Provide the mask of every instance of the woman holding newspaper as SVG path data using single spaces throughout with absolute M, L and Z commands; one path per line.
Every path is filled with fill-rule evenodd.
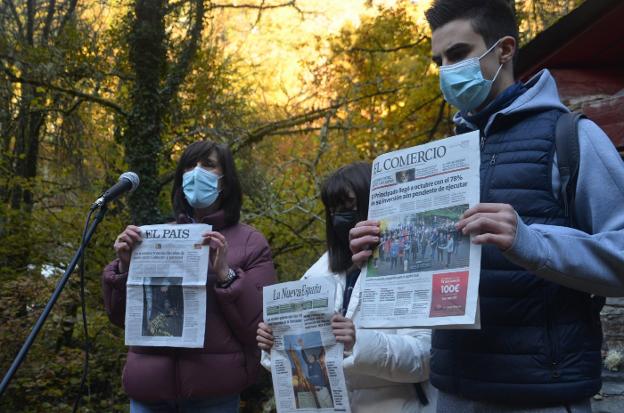
M 123 375 L 123 386 L 131 400 L 130 411 L 134 413 L 145 412 L 238 412 L 240 391 L 255 381 L 260 355 L 256 347 L 255 328 L 262 316 L 262 286 L 274 283 L 276 279 L 269 246 L 263 235 L 249 226 L 239 223 L 242 194 L 231 152 L 227 146 L 201 140 L 188 146 L 178 162 L 172 190 L 172 201 L 177 224 L 203 223 L 212 225 L 212 230 L 203 234 L 203 244 L 210 246 L 204 348 L 145 347 L 130 347 Z M 114 245 L 117 258 L 104 269 L 102 280 L 105 306 L 112 323 L 124 327 L 126 303 L 126 284 L 132 248 L 142 241 L 141 229 L 130 224 L 117 238 Z
M 326 213 L 326 234 L 328 251 L 306 272 L 302 278 L 331 277 L 337 282 L 336 308 L 342 308 L 342 314 L 336 314 L 332 320 L 332 327 L 337 341 L 344 343 L 345 355 L 343 364 L 352 412 L 435 412 L 435 390 L 428 384 L 430 341 L 430 330 L 413 329 L 383 330 L 359 329 L 360 295 L 359 269 L 352 264 L 348 235 L 355 223 L 367 218 L 371 172 L 371 166 L 366 163 L 354 163 L 338 169 L 323 184 L 321 194 Z M 273 345 L 272 329 L 263 322 L 258 325 L 257 337 L 258 345 L 263 351 L 261 364 L 270 369 L 269 352 Z

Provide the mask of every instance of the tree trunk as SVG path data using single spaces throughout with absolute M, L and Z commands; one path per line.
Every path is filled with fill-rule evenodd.
M 34 108 L 39 95 L 31 85 L 23 85 L 12 158 L 7 198 L 9 202 L 5 218 L 1 221 L 0 236 L 2 241 L 11 243 L 16 246 L 5 251 L 2 264 L 18 271 L 24 270 L 29 262 L 29 253 L 30 243 L 23 238 L 29 237 L 32 211 L 34 202 L 32 186 L 37 175 L 37 167 L 39 151 L 39 136 L 45 117 L 42 111 Z M 20 233 L 21 242 L 15 243 L 9 239 Z
M 159 206 L 159 196 L 161 185 L 159 179 L 163 145 L 162 138 L 164 120 L 168 113 L 170 104 L 188 73 L 199 43 L 203 27 L 204 8 L 203 0 L 190 0 L 189 23 L 186 41 L 172 54 L 172 44 L 167 40 L 165 21 L 166 0 L 135 0 L 134 20 L 129 37 L 130 60 L 136 79 L 132 89 L 131 102 L 132 108 L 122 138 L 126 151 L 126 160 L 131 170 L 140 176 L 141 184 L 129 201 L 133 223 L 138 225 L 161 222 L 162 218 Z M 168 46 L 171 55 L 175 57 L 168 61 L 167 55 Z
M 33 86 L 27 85 L 23 85 L 23 93 L 20 108 L 19 120 L 14 155 L 15 165 L 14 167 L 15 175 L 19 180 L 25 182 L 18 182 L 13 186 L 11 200 L 11 208 L 15 210 L 23 210 L 28 213 L 32 212 L 33 202 L 33 195 L 29 185 L 37 175 L 37 164 L 39 148 L 39 135 L 44 119 L 43 113 L 39 110 L 32 108 L 39 96 L 35 91 Z
M 142 184 L 129 200 L 133 223 L 140 225 L 158 222 L 161 218 L 159 203 L 160 186 L 157 180 L 162 150 L 162 127 L 163 105 L 159 91 L 161 86 L 166 65 L 165 28 L 164 15 L 165 5 L 163 0 L 137 0 L 135 4 L 135 21 L 129 37 L 130 59 L 135 75 L 135 81 L 131 98 L 132 108 L 123 138 L 126 150 L 126 160 L 130 169 L 138 174 Z

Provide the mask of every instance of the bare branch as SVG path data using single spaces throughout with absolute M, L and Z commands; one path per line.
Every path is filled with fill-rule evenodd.
M 246 136 L 235 141 L 231 144 L 233 152 L 236 152 L 244 147 L 251 145 L 260 141 L 266 136 L 282 129 L 285 129 L 304 124 L 309 123 L 318 119 L 325 117 L 328 112 L 336 110 L 344 106 L 363 100 L 378 96 L 393 94 L 405 87 L 399 87 L 391 89 L 379 91 L 340 102 L 334 103 L 327 107 L 310 111 L 306 113 L 294 116 L 290 118 L 268 123 L 259 127 L 254 130 L 249 132 Z
M 284 245 L 272 248 L 271 253 L 273 259 L 282 254 L 299 250 L 308 247 L 308 245 L 303 243 L 296 244 L 292 243 L 288 242 L 290 243 L 285 243 Z
M 313 163 L 313 167 L 317 167 L 323 154 L 327 149 L 329 145 L 328 144 L 329 133 L 330 127 L 331 118 L 336 115 L 336 110 L 328 111 L 326 115 L 325 120 L 320 132 L 320 142 L 319 149 Z
M 51 27 L 55 12 L 56 6 L 56 0 L 49 0 L 47 13 L 43 30 L 42 35 L 42 40 L 41 42 L 43 46 L 47 43 Z
M 321 239 L 313 238 L 304 243 L 295 244 L 290 242 L 283 245 L 272 248 L 272 254 L 273 258 L 274 258 L 282 254 L 299 250 L 303 248 L 312 248 L 316 250 L 315 246 L 325 245 L 325 241 Z M 315 255 L 319 254 L 318 250 Z
M 70 115 L 81 106 L 81 104 L 85 102 L 86 100 L 82 98 L 77 98 L 75 102 L 67 109 L 62 109 L 54 107 L 50 108 L 43 109 L 39 109 L 37 110 L 43 113 L 60 113 L 66 116 Z
M 257 12 L 257 16 L 255 21 L 253 25 L 253 27 L 256 27 L 260 22 L 262 15 L 263 8 L 265 5 L 265 0 L 262 0 L 260 7 Z
M 443 98 L 441 101 L 436 120 L 433 127 L 431 129 L 429 133 L 429 140 L 433 139 L 437 130 L 437 129 L 442 121 L 444 116 L 444 110 L 446 106 L 446 102 Z
M 295 134 L 306 134 L 316 132 L 323 132 L 324 130 L 331 131 L 345 131 L 360 130 L 369 129 L 369 126 L 346 126 L 341 123 L 336 124 L 324 126 L 310 127 L 295 129 L 291 129 L 279 130 L 269 133 L 265 136 L 287 136 Z
M 67 11 L 63 17 L 58 29 L 58 33 L 62 33 L 63 30 L 65 26 L 73 15 L 77 4 L 77 0 L 71 0 Z
M 220 9 L 244 9 L 257 10 L 258 12 L 255 23 L 251 26 L 254 27 L 259 23 L 263 11 L 274 9 L 290 7 L 297 11 L 302 19 L 304 18 L 306 14 L 317 14 L 309 11 L 305 11 L 297 5 L 297 0 L 291 0 L 286 2 L 275 4 L 266 4 L 266 0 L 262 0 L 260 4 L 242 3 L 244 4 L 217 4 L 211 3 L 208 8 L 209 10 Z
M 188 31 L 188 39 L 180 55 L 176 64 L 170 72 L 166 81 L 166 85 L 162 92 L 162 100 L 165 105 L 169 103 L 171 99 L 177 92 L 181 83 L 183 82 L 198 47 L 203 27 L 205 9 L 203 0 L 194 0 L 195 6 L 195 18 Z
M 17 10 L 12 0 L 5 0 L 5 2 L 9 7 L 14 18 L 18 29 L 18 32 L 21 38 L 24 38 L 24 32 L 21 20 L 17 12 Z
M 34 45 L 34 36 L 35 4 L 34 0 L 27 0 L 27 12 L 26 35 L 26 39 L 28 44 L 32 46 Z
M 158 182 L 161 189 L 163 188 L 174 180 L 175 176 L 175 170 L 171 170 L 161 175 L 158 178 Z
M 102 105 L 103 106 L 112 109 L 119 114 L 127 117 L 128 115 L 121 106 L 113 102 L 95 95 L 93 95 L 75 90 L 65 88 L 41 81 L 38 80 L 28 79 L 18 76 L 11 72 L 11 70 L 3 66 L 2 71 L 8 76 L 9 80 L 15 83 L 20 83 L 33 85 L 42 87 L 60 92 Z
M 394 52 L 405 49 L 413 48 L 421 44 L 428 37 L 424 36 L 415 42 L 409 44 L 401 45 L 391 48 L 382 48 L 384 47 L 374 48 L 354 47 L 348 50 L 354 52 L 380 53 L 389 53 Z
M 297 5 L 295 0 L 291 0 L 284 3 L 266 5 L 264 0 L 261 4 L 242 3 L 244 4 L 211 4 L 209 7 L 210 10 L 215 9 L 257 9 L 264 10 L 280 8 L 287 7 L 292 7 L 302 13 L 302 12 Z
M 279 217 L 289 212 L 287 211 L 280 211 L 279 213 L 269 214 L 261 214 L 259 215 L 271 221 L 277 226 L 281 226 L 287 229 L 289 233 L 299 240 L 299 244 L 288 242 L 281 247 L 275 248 L 272 253 L 274 257 L 281 254 L 298 249 L 304 246 L 308 246 L 313 247 L 324 242 L 313 237 L 303 235 L 306 230 L 316 222 L 323 222 L 322 218 L 313 213 L 307 214 L 309 217 L 306 221 L 296 227 L 281 219 Z M 246 196 L 256 205 L 262 204 L 250 194 Z M 269 243 L 273 243 L 273 236 L 269 236 L 268 239 Z M 299 245 L 301 247 L 291 248 L 295 245 Z

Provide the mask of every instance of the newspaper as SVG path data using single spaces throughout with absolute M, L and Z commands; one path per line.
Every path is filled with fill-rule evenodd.
M 143 241 L 134 248 L 131 258 L 127 284 L 125 328 L 125 345 L 184 347 L 201 348 L 204 342 L 206 311 L 206 289 L 209 255 L 209 247 L 202 244 L 202 234 L 212 229 L 210 225 L 203 224 L 169 225 L 148 225 L 140 227 Z
M 335 293 L 335 281 L 326 276 L 313 279 L 284 283 L 263 287 L 263 314 L 265 322 L 273 328 L 274 345 L 271 351 L 271 369 L 277 412 L 350 412 L 349 403 L 342 366 L 343 354 L 343 343 L 337 343 L 331 329 L 330 320 L 334 313 Z
M 481 247 L 471 243 L 469 238 L 456 231 L 454 225 L 465 211 L 479 202 L 479 176 L 480 156 L 478 132 L 473 132 L 381 155 L 373 163 L 369 208 L 369 219 L 379 220 L 381 224 L 380 241 L 371 258 L 363 269 L 362 314 L 361 326 L 367 328 L 434 327 L 479 328 L 478 305 Z

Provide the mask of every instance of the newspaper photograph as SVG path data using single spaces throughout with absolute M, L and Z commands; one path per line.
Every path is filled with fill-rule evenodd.
M 362 327 L 371 328 L 430 327 L 479 328 L 478 299 L 481 247 L 470 242 L 470 237 L 462 234 L 454 226 L 466 210 L 479 202 L 480 180 L 479 171 L 480 163 L 479 132 L 472 132 L 381 155 L 373 163 L 368 218 L 380 221 L 380 242 L 362 272 Z
M 125 327 L 125 344 L 139 346 L 159 346 L 201 348 L 204 342 L 206 311 L 206 291 L 209 257 L 209 247 L 202 244 L 202 234 L 210 230 L 212 226 L 204 224 L 194 224 L 180 225 L 167 224 L 140 226 L 142 242 L 136 245 L 132 253 L 127 282 Z
M 271 371 L 276 403 L 277 413 L 298 412 L 350 412 L 348 398 L 342 365 L 343 355 L 343 343 L 337 343 L 331 329 L 331 319 L 335 312 L 334 308 L 336 288 L 335 281 L 327 276 L 317 278 L 265 286 L 263 292 L 263 311 L 264 321 L 273 329 L 274 345 L 271 351 Z

